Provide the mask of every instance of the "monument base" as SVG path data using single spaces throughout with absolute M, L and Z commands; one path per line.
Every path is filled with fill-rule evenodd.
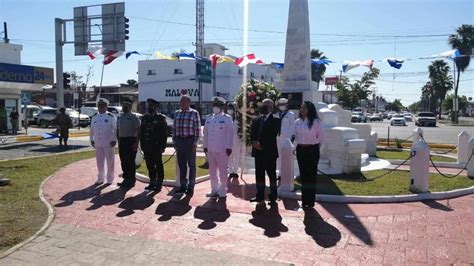
M 313 103 L 322 102 L 322 92 L 311 90 L 312 91 L 307 91 L 303 92 L 303 101 L 309 101 Z

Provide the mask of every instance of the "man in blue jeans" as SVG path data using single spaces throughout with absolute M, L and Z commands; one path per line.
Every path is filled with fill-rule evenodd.
M 180 103 L 180 109 L 175 112 L 173 131 L 173 141 L 175 146 L 180 174 L 180 188 L 175 193 L 180 194 L 185 193 L 189 195 L 193 195 L 196 175 L 196 149 L 200 134 L 200 129 L 201 125 L 200 118 L 200 114 L 194 109 L 190 108 L 191 98 L 186 94 L 181 96 Z M 189 181 L 187 178 L 187 169 L 189 166 Z

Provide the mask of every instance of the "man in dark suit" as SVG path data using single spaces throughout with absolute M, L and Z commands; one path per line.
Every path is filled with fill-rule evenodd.
M 277 197 L 276 161 L 278 157 L 277 139 L 280 129 L 280 120 L 279 116 L 273 114 L 273 108 L 274 104 L 271 99 L 265 99 L 263 102 L 262 111 L 262 115 L 253 120 L 250 134 L 252 143 L 252 155 L 255 159 L 255 169 L 257 193 L 255 198 L 251 198 L 251 202 L 264 202 L 265 180 L 265 173 L 269 176 L 270 184 L 270 196 L 269 194 L 270 205 L 275 205 Z

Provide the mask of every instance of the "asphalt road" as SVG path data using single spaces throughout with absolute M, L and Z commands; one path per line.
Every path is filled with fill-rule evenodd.
M 464 130 L 468 132 L 474 138 L 474 127 L 460 126 L 449 126 L 438 123 L 436 127 L 422 127 L 424 134 L 425 140 L 429 143 L 438 143 L 453 144 L 457 144 L 457 138 L 458 134 Z M 409 138 L 412 134 L 416 127 L 413 122 L 408 122 L 408 126 L 390 126 L 390 123 L 387 119 L 383 122 L 374 122 L 370 123 L 372 126 L 372 130 L 378 133 L 379 138 L 387 138 L 389 129 L 390 127 L 390 139 L 404 139 Z

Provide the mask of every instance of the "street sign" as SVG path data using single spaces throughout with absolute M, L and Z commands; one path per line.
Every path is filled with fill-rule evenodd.
M 27 105 L 31 103 L 31 92 L 27 91 L 21 91 L 21 104 L 23 105 Z
M 196 73 L 198 77 L 198 80 L 203 83 L 211 83 L 212 75 L 211 61 L 206 59 L 196 59 Z
M 107 50 L 112 50 L 125 51 L 125 45 L 126 31 L 125 24 L 126 26 L 125 17 L 125 3 L 121 2 L 122 3 L 102 4 L 102 46 Z
M 91 32 L 90 21 L 88 17 L 87 7 L 75 7 L 73 11 L 74 15 L 74 42 L 75 54 L 76 56 L 81 55 L 86 55 L 88 47 L 88 43 L 90 39 Z
M 332 77 L 326 77 L 325 80 L 325 85 L 335 85 L 338 81 L 338 77 L 336 76 Z

